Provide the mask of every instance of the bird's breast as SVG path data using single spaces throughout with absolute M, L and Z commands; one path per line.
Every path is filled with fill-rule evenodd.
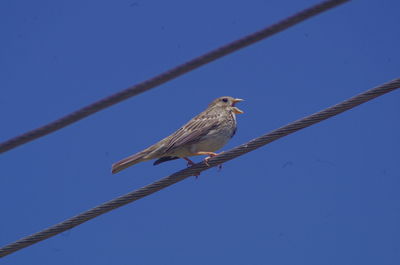
M 214 152 L 220 149 L 227 144 L 227 142 L 231 139 L 234 134 L 236 130 L 236 123 L 234 119 L 226 120 L 226 123 L 221 125 L 216 128 L 212 130 L 206 135 L 201 138 L 198 142 L 191 145 L 190 150 L 193 153 L 201 151 Z

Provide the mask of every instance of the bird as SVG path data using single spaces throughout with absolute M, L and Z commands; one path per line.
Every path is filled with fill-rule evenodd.
M 217 155 L 216 151 L 222 148 L 235 134 L 237 129 L 236 114 L 245 113 L 234 105 L 239 102 L 243 101 L 243 99 L 227 96 L 223 96 L 212 101 L 205 110 L 193 118 L 171 135 L 143 150 L 117 162 L 112 165 L 112 174 L 116 173 L 138 163 L 150 160 L 157 159 L 153 164 L 157 165 L 161 163 L 181 158 L 187 161 L 187 167 L 196 164 L 187 157 L 199 155 L 208 155 L 204 160 L 207 165 L 210 158 Z

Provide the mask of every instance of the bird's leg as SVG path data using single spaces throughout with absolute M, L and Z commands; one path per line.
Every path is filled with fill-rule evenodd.
M 187 167 L 193 166 L 195 163 L 193 161 L 186 157 L 183 157 L 183 160 L 184 158 L 187 162 Z M 200 174 L 199 172 L 197 175 L 194 175 L 196 179 L 197 179 Z
M 195 164 L 193 161 L 186 157 L 183 157 L 183 159 L 187 161 L 187 167 L 192 166 Z
M 205 162 L 207 166 L 211 166 L 208 164 L 208 160 L 212 157 L 216 156 L 219 154 L 212 152 L 199 152 L 196 154 L 206 155 L 210 155 L 204 159 Z M 220 164 L 219 166 L 218 164 L 218 169 L 219 171 L 222 170 L 222 164 Z
M 207 152 L 199 151 L 201 152 L 197 152 L 193 155 L 207 155 L 209 156 L 204 159 L 205 164 L 209 167 L 210 165 L 208 164 L 208 160 L 212 157 L 216 156 L 219 154 L 212 152 Z

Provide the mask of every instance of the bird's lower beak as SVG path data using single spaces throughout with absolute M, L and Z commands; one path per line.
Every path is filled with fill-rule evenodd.
M 245 100 L 241 99 L 237 98 L 238 99 L 234 99 L 233 102 L 232 106 L 233 108 L 233 112 L 236 114 L 243 114 L 244 112 L 238 108 L 236 107 L 235 106 L 236 103 L 244 101 Z

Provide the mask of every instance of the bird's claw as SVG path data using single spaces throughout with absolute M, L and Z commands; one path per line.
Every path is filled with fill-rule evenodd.
M 191 160 L 186 157 L 183 157 L 183 159 L 187 161 L 187 167 L 189 167 L 195 165 L 195 163 Z
M 209 153 L 209 156 L 204 159 L 205 164 L 209 167 L 210 167 L 209 163 L 208 162 L 210 158 L 217 156 L 217 154 L 215 153 Z
M 204 161 L 208 168 L 209 167 L 211 166 L 209 164 L 208 161 L 211 157 L 210 155 L 208 158 L 207 156 L 204 160 Z

